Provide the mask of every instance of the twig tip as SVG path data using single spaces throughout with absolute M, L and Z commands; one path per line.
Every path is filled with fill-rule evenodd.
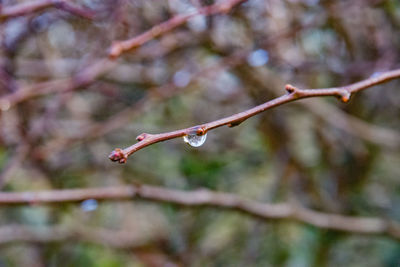
M 123 49 L 122 45 L 118 42 L 113 42 L 110 48 L 109 47 L 109 52 L 108 54 L 109 58 L 114 60 L 115 59 L 122 53 Z
M 117 148 L 113 150 L 108 157 L 111 161 L 118 162 L 122 164 L 122 163 L 126 163 L 127 159 L 127 157 L 123 152 L 121 149 Z

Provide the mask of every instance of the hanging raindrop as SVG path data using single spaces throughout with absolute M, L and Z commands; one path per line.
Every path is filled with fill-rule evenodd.
M 187 135 L 186 134 L 183 138 L 184 142 L 188 143 L 190 146 L 195 147 L 199 147 L 204 144 L 206 140 L 207 134 L 202 135 L 198 135 L 195 133 Z

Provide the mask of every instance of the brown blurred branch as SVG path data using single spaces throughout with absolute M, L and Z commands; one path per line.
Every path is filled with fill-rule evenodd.
M 87 19 L 93 19 L 94 13 L 90 10 L 76 6 L 75 4 L 62 0 L 38 0 L 36 1 L 23 3 L 9 7 L 3 7 L 0 14 L 0 21 L 4 21 L 8 19 L 26 15 L 36 12 L 41 11 L 45 9 L 53 7 Z
M 0 112 L 5 111 L 22 102 L 41 96 L 56 93 L 71 91 L 91 84 L 104 74 L 108 80 L 109 79 L 128 82 L 132 81 L 132 73 L 138 72 L 136 68 L 135 70 L 132 65 L 124 64 L 118 64 L 106 58 L 102 58 L 82 68 L 70 77 L 60 78 L 38 83 L 28 86 L 23 86 L 14 92 L 0 97 Z M 58 69 L 61 68 L 66 72 L 76 71 L 77 65 L 81 65 L 78 60 L 64 60 L 57 62 L 53 61 L 54 65 L 48 62 L 44 66 L 44 63 L 35 61 L 22 62 L 22 66 L 27 65 L 22 71 L 27 72 L 26 68 L 30 68 L 28 72 L 35 78 L 48 78 L 49 74 L 44 68 L 50 64 L 50 66 Z M 145 58 L 153 58 L 161 55 L 156 53 L 155 55 L 148 53 L 143 53 L 138 57 Z M 174 49 L 174 45 L 171 46 L 162 50 L 166 53 L 170 50 Z M 161 53 L 160 48 L 156 47 L 157 52 Z
M 154 26 L 149 30 L 135 37 L 128 40 L 120 41 L 114 41 L 109 50 L 109 54 L 110 58 L 117 58 L 123 53 L 141 46 L 149 41 L 158 37 L 163 34 L 164 34 L 185 23 L 195 16 L 202 15 L 208 16 L 213 15 L 220 13 L 227 13 L 235 6 L 248 0 L 227 0 L 224 2 L 218 3 L 200 8 L 196 11 L 188 14 L 181 15 L 177 15 L 166 21 L 160 24 Z
M 36 1 L 27 2 L 8 7 L 2 7 L 0 14 L 0 22 L 4 21 L 8 19 L 26 15 L 36 12 L 41 11 L 45 9 L 53 7 L 87 19 L 93 19 L 94 13 L 87 9 L 79 7 L 69 1 L 59 0 L 38 0 Z
M 147 146 L 163 141 L 191 134 L 204 135 L 210 130 L 226 125 L 230 127 L 236 126 L 238 125 L 247 119 L 264 111 L 280 105 L 300 99 L 323 96 L 334 96 L 339 98 L 344 102 L 348 102 L 350 98 L 351 94 L 365 89 L 400 77 L 400 69 L 385 72 L 376 77 L 372 77 L 367 79 L 350 85 L 339 87 L 316 89 L 300 89 L 291 85 L 286 85 L 287 94 L 271 100 L 265 103 L 247 110 L 222 119 L 184 129 L 158 134 L 151 134 L 143 133 L 137 137 L 138 143 L 124 149 L 114 149 L 109 156 L 110 160 L 119 162 L 120 163 L 125 163 L 130 155 L 139 150 Z
M 12 242 L 32 242 L 41 243 L 73 241 L 80 241 L 104 245 L 115 248 L 132 248 L 145 245 L 149 241 L 135 231 L 121 230 L 118 231 L 84 226 L 68 226 L 58 225 L 54 226 L 34 227 L 19 225 L 8 225 L 4 226 L 0 226 L 0 246 Z
M 388 128 L 382 127 L 368 123 L 337 108 L 332 104 L 317 102 L 313 102 L 311 103 L 301 103 L 302 106 L 310 111 L 316 116 L 335 127 L 353 135 L 359 138 L 375 144 L 380 145 L 392 150 L 400 149 L 400 135 L 398 131 Z
M 313 211 L 294 203 L 281 203 L 273 204 L 263 203 L 243 198 L 234 194 L 209 191 L 210 190 L 203 189 L 192 191 L 186 191 L 174 190 L 161 187 L 142 185 L 124 186 L 103 188 L 71 189 L 46 191 L 32 192 L 0 192 L 0 205 L 21 204 L 35 204 L 77 202 L 88 199 L 107 200 L 120 200 L 137 198 L 150 201 L 170 203 L 189 207 L 206 206 L 231 210 L 237 210 L 259 218 L 278 220 L 282 219 L 293 220 L 322 228 L 353 233 L 368 234 L 384 234 L 400 240 L 400 226 L 398 223 L 379 218 L 346 216 L 321 212 Z
M 96 81 L 100 76 L 104 74 L 108 71 L 115 66 L 115 63 L 105 59 L 99 60 L 83 69 L 70 78 L 58 79 L 53 80 L 45 82 L 34 84 L 36 85 L 22 87 L 16 91 L 12 93 L 0 97 L 0 111 L 6 111 L 15 105 L 24 101 L 37 97 L 53 93 L 57 93 L 71 91 L 88 85 Z

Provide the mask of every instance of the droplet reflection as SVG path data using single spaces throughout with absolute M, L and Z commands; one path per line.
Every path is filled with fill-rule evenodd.
M 198 135 L 194 133 L 194 134 L 185 135 L 183 138 L 184 142 L 188 143 L 190 146 L 195 147 L 199 147 L 204 144 L 206 140 L 207 134 L 202 135 Z

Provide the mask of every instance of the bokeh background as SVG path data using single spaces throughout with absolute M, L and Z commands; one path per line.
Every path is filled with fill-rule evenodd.
M 393 81 L 356 93 L 347 105 L 333 98 L 308 99 L 286 104 L 263 113 L 234 128 L 222 127 L 208 133 L 206 143 L 198 148 L 190 147 L 179 138 L 147 147 L 131 156 L 125 165 L 114 164 L 106 157 L 114 148 L 131 146 L 138 134 L 167 132 L 211 121 L 242 111 L 285 93 L 284 84 L 289 83 L 302 88 L 319 88 L 346 85 L 400 66 L 400 2 L 395 0 L 365 0 L 343 1 L 313 0 L 250 0 L 233 8 L 229 13 L 195 17 L 185 24 L 112 61 L 106 59 L 112 41 L 131 38 L 176 15 L 195 11 L 199 7 L 214 4 L 213 0 L 121 0 L 115 1 L 81 0 L 72 2 L 77 7 L 94 13 L 90 19 L 56 6 L 7 19 L 1 18 L 0 123 L 0 185 L 2 191 L 14 192 L 75 188 L 104 187 L 140 183 L 181 190 L 207 189 L 231 193 L 261 202 L 274 203 L 294 201 L 313 210 L 355 216 L 370 216 L 400 221 L 400 81 Z M 0 206 L 0 266 L 372 266 L 400 266 L 400 244 L 395 238 L 383 235 L 363 235 L 331 231 L 288 220 L 260 220 L 238 212 L 207 208 L 191 208 L 134 199 L 130 201 L 87 201 L 71 204 Z M 32 1 L 2 0 L 2 12 L 11 7 Z

